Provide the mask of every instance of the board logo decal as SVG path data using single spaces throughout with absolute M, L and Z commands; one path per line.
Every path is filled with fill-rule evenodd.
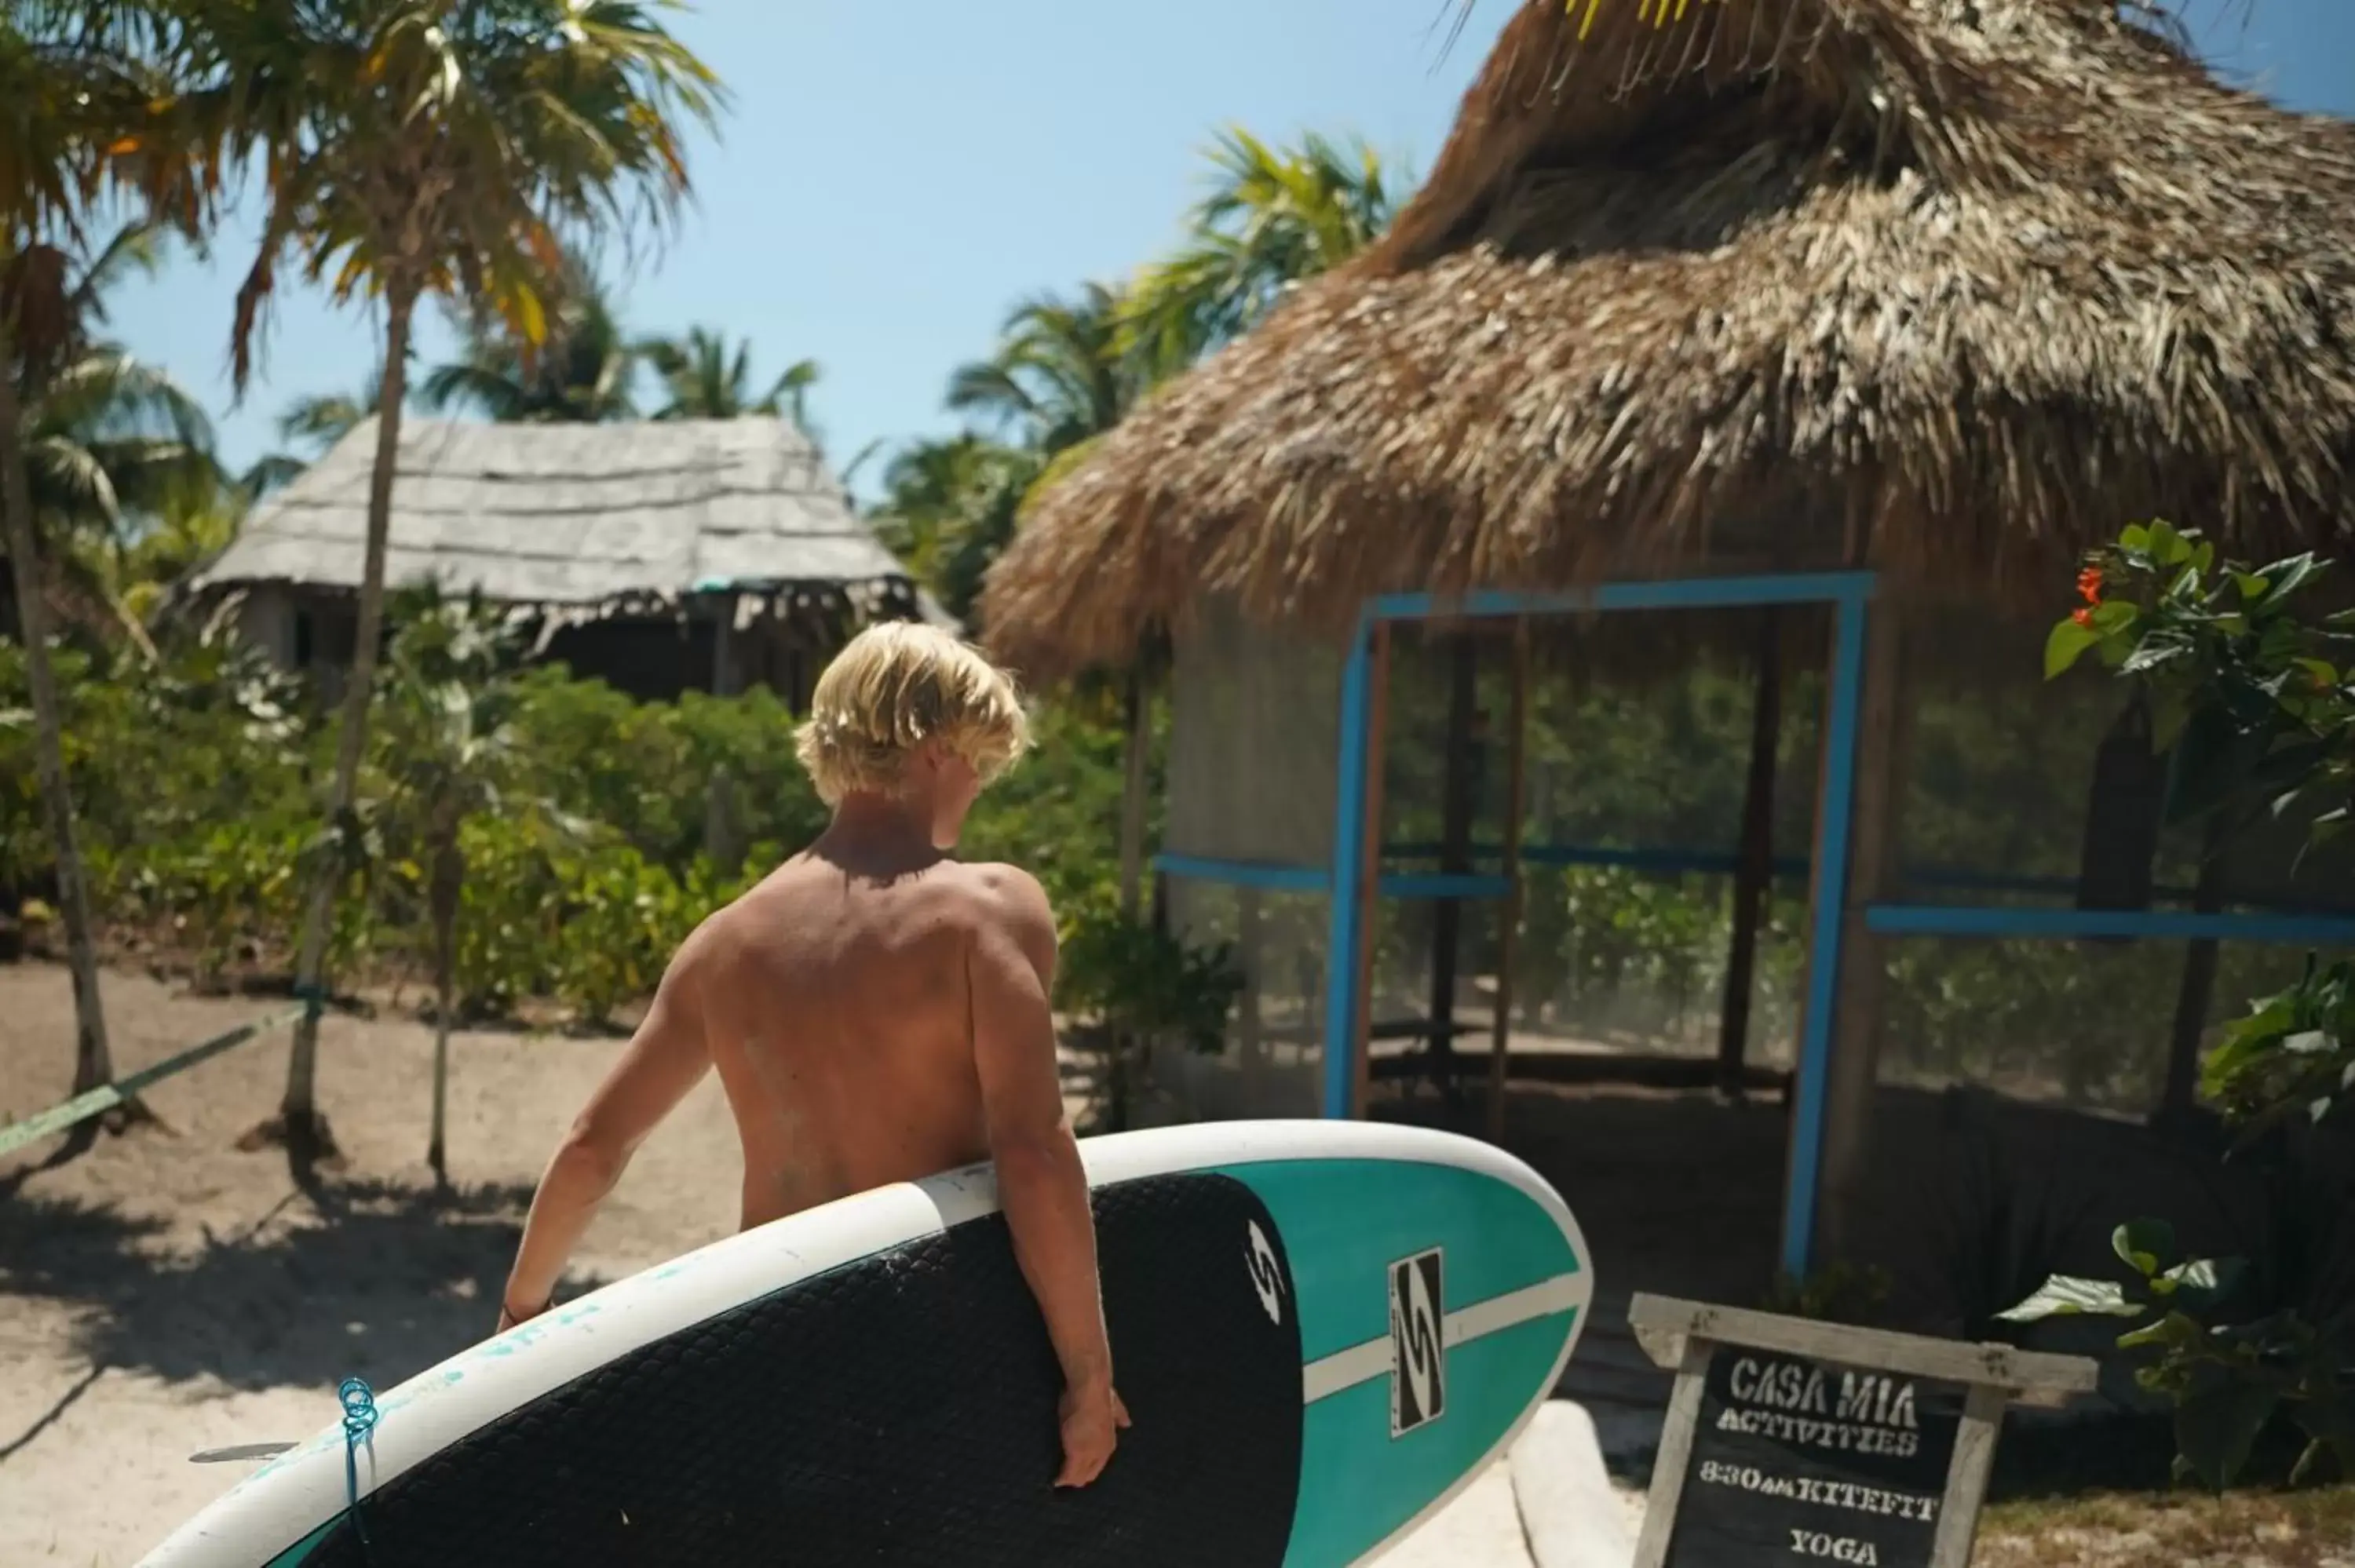
M 1282 1325 L 1282 1277 L 1272 1245 L 1255 1220 L 1248 1220 L 1247 1263 L 1257 1295 L 1271 1321 L 1278 1326 Z
M 1445 1376 L 1443 1330 L 1443 1250 L 1435 1248 L 1392 1264 L 1388 1271 L 1391 1350 L 1391 1434 L 1395 1439 L 1443 1416 L 1445 1407 Z

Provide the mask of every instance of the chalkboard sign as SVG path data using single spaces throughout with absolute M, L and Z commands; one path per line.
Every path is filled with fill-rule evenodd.
M 1636 1294 L 1628 1319 L 1648 1355 L 1677 1372 L 1634 1568 L 1966 1568 L 2004 1409 L 2012 1403 L 2056 1405 L 2096 1387 L 2094 1361 L 1812 1321 Z
M 1897 1373 L 1862 1370 L 1736 1346 L 1721 1346 L 1710 1358 L 1684 1492 L 1668 1553 L 1668 1568 L 1751 1568 L 1779 1562 L 1929 1568 L 1961 1417 L 1962 1393 Z

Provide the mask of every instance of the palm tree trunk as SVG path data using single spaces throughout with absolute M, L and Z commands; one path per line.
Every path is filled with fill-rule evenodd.
M 326 957 L 337 891 L 343 881 L 345 840 L 354 811 L 359 769 L 365 749 L 382 619 L 387 547 L 415 290 L 396 282 L 387 295 L 387 341 L 376 452 L 370 487 L 362 586 L 359 594 L 354 650 L 342 702 L 338 746 L 327 811 L 329 836 L 314 866 L 297 951 L 296 991 L 314 1004 L 295 1027 L 279 1128 L 298 1165 L 335 1154 L 332 1135 L 316 1109 L 315 1085 L 317 1033 Z
M 4 516 L 36 724 L 37 775 L 56 855 L 59 906 L 65 929 L 77 1023 L 73 1092 L 82 1093 L 112 1081 L 112 1069 L 98 981 L 93 921 L 63 758 L 62 720 L 47 641 L 46 607 L 42 595 L 12 348 L 5 321 L 0 321 L 0 516 Z M 119 1130 L 136 1105 L 120 1107 L 109 1124 Z
M 454 938 L 464 876 L 464 857 L 456 841 L 457 826 L 453 821 L 440 832 L 432 876 L 432 912 L 434 929 L 437 996 L 432 1112 L 428 1160 L 439 1186 L 448 1186 L 445 1138 L 449 1041 L 454 1003 Z

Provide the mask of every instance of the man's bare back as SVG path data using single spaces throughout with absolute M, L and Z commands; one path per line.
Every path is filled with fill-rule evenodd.
M 881 626 L 860 634 L 820 679 L 798 747 L 835 817 L 816 842 L 697 928 L 675 957 L 641 1025 L 552 1157 L 534 1198 L 499 1315 L 502 1328 L 545 1311 L 571 1250 L 639 1146 L 709 1071 L 718 1070 L 738 1125 L 743 1153 L 741 1223 L 750 1228 L 841 1197 L 987 1159 L 995 1167 L 1001 1210 L 1063 1375 L 1061 1485 L 1084 1485 L 1103 1470 L 1128 1418 L 1114 1389 L 1084 1169 L 1064 1112 L 1050 1011 L 1057 932 L 1046 897 L 1033 878 L 1011 867 L 961 864 L 948 856 L 977 793 L 1024 744 L 1024 723 L 1009 681 L 971 651 L 925 626 Z
M 749 1228 L 831 1200 L 987 1159 L 991 1149 L 974 1049 L 968 961 L 978 926 L 1041 923 L 1046 901 L 1029 876 L 1009 867 L 964 864 L 942 857 L 916 866 L 849 864 L 820 849 L 794 857 L 710 921 L 682 955 L 691 966 L 685 978 L 699 992 L 709 1049 L 738 1125 L 743 1153 L 742 1224 Z M 1042 989 L 1051 986 L 1051 945 L 1039 977 Z

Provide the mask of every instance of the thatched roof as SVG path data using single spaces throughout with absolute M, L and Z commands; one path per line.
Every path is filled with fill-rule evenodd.
M 994 645 L 1038 674 L 1126 654 L 1139 626 L 1175 619 L 1204 589 L 1237 592 L 1259 615 L 1341 625 L 1369 591 L 1490 586 L 1562 589 L 1606 577 L 1858 565 L 2001 601 L 2050 594 L 2075 552 L 2154 514 L 2206 528 L 2250 554 L 2355 536 L 2355 129 L 2222 88 L 2196 62 L 2092 0 L 1599 0 L 1582 42 L 1586 4 L 1529 0 L 1508 23 L 1426 186 L 1378 249 L 1299 291 L 1260 329 L 1158 393 L 1045 498 L 993 577 L 983 609 Z
M 905 568 L 875 536 L 806 437 L 787 419 L 753 418 L 617 424 L 493 424 L 405 419 L 400 440 L 386 576 L 394 586 L 432 578 L 450 590 L 476 589 L 493 602 L 576 613 L 673 605 L 692 595 L 837 592 L 913 602 L 916 589 Z M 360 583 L 376 426 L 372 419 L 350 431 L 325 458 L 258 509 L 235 543 L 195 577 L 199 592 L 273 583 L 347 590 Z

